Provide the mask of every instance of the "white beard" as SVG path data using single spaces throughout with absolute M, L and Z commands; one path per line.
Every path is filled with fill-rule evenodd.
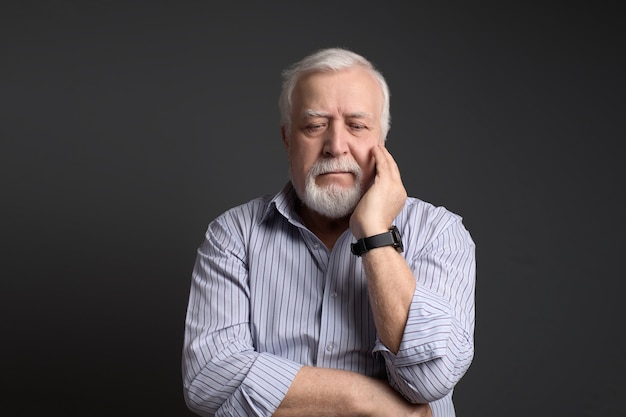
M 331 219 L 336 219 L 343 218 L 351 214 L 358 203 L 362 195 L 362 171 L 354 159 L 346 157 L 336 159 L 321 159 L 316 162 L 307 174 L 305 182 L 305 189 L 303 193 L 298 192 L 298 195 L 304 204 L 311 209 L 320 214 Z M 335 184 L 322 187 L 318 186 L 316 182 L 317 176 L 335 171 L 351 172 L 355 177 L 354 184 L 350 187 L 345 187 Z

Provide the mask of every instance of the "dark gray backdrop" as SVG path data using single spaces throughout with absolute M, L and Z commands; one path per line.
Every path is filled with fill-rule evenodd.
M 478 245 L 476 357 L 455 395 L 459 416 L 625 416 L 626 366 L 622 285 L 624 248 L 624 164 L 623 151 L 625 107 L 623 17 L 607 6 L 541 6 L 477 3 L 454 5 L 442 2 L 384 2 L 377 7 L 355 2 L 229 2 L 22 2 L 1 8 L 0 27 L 2 271 L 1 290 L 2 416 L 188 415 L 181 396 L 180 359 L 184 316 L 195 251 L 210 220 L 224 210 L 258 195 L 277 192 L 286 179 L 286 163 L 280 142 L 276 104 L 282 67 L 323 46 L 346 46 L 369 57 L 386 75 L 392 91 L 392 126 L 387 145 L 398 160 L 409 193 L 461 214 Z

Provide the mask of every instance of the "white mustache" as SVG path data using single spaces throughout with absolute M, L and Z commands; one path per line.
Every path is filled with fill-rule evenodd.
M 349 172 L 354 174 L 355 176 L 360 177 L 362 172 L 360 167 L 354 159 L 346 157 L 342 158 L 321 159 L 315 162 L 315 163 L 311 168 L 309 175 L 315 177 L 319 175 L 335 172 Z

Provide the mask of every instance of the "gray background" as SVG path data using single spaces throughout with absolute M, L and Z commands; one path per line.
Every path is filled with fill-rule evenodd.
M 455 393 L 458 416 L 626 416 L 626 372 L 623 299 L 624 217 L 624 164 L 623 151 L 625 106 L 623 16 L 608 6 L 536 6 L 506 3 L 384 2 L 377 7 L 358 2 L 203 2 L 23 1 L 0 12 L 1 197 L 2 263 L 1 296 L 2 416 L 188 415 L 182 399 L 180 360 L 184 317 L 195 251 L 210 220 L 226 209 L 259 195 L 278 191 L 285 181 L 287 168 L 279 134 L 277 105 L 281 68 L 323 46 L 346 46 L 369 57 L 386 74 L 392 93 L 392 127 L 387 145 L 398 161 L 409 193 L 461 214 L 478 245 L 476 357 Z

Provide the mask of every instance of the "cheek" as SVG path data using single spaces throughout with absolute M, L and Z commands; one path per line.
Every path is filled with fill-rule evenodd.
M 308 146 L 298 143 L 293 147 L 291 148 L 290 157 L 295 171 L 301 172 L 305 176 L 311 168 L 313 164 L 317 161 L 319 155 L 319 151 L 312 146 Z
M 363 172 L 362 185 L 365 188 L 369 187 L 374 179 L 375 175 L 375 169 L 372 164 L 372 167 L 367 169 L 363 168 Z
M 308 163 L 306 158 L 301 153 L 295 152 L 289 152 L 289 166 L 291 178 L 293 184 L 299 192 L 303 192 L 307 173 L 310 168 L 310 164 Z
M 364 189 L 370 186 L 374 178 L 375 174 L 375 164 L 374 159 L 371 155 L 371 150 L 369 149 L 363 153 L 362 151 L 360 155 L 353 154 L 353 156 L 362 170 L 362 185 Z
M 367 148 L 358 152 L 353 152 L 353 156 L 361 168 L 365 177 L 373 175 L 373 173 L 375 170 L 375 164 L 373 156 L 372 158 L 371 148 Z

